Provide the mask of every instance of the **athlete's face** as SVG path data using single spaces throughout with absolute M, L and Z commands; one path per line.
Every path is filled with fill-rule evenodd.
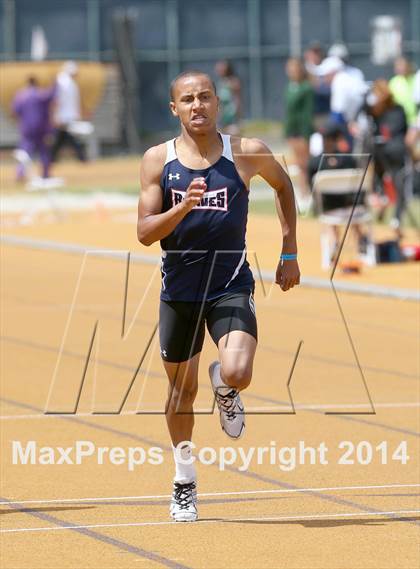
M 173 115 L 178 117 L 184 127 L 193 132 L 200 133 L 205 133 L 214 128 L 216 124 L 219 104 L 219 100 L 215 93 L 211 80 L 206 75 L 192 75 L 180 79 L 175 83 L 173 100 L 170 104 Z

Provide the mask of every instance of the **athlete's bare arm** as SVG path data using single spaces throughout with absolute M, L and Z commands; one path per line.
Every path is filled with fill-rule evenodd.
M 141 164 L 140 180 L 141 190 L 138 208 L 138 214 L 137 233 L 138 239 L 142 244 L 147 246 L 168 236 L 180 222 L 202 198 L 206 185 L 203 178 L 195 178 L 188 187 L 184 201 L 162 213 L 162 190 L 160 184 L 160 179 L 164 166 L 166 154 L 166 145 L 162 144 L 151 148 L 145 153 Z
M 293 189 L 290 179 L 281 166 L 275 159 L 269 148 L 261 141 L 257 139 L 243 139 L 240 142 L 242 157 L 238 160 L 244 169 L 244 173 L 248 182 L 254 175 L 261 175 L 275 191 L 275 199 L 278 216 L 281 224 L 283 236 L 282 254 L 292 254 L 297 253 L 296 224 L 296 208 Z M 279 262 L 276 273 L 276 281 L 284 291 L 300 283 L 300 274 L 298 262 L 292 261 Z

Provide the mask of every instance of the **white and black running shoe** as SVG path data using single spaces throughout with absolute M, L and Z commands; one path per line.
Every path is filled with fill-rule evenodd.
M 197 503 L 196 481 L 193 481 L 184 485 L 175 481 L 173 491 L 170 508 L 170 514 L 173 519 L 178 522 L 191 522 L 196 521 L 198 516 L 196 503 Z
M 220 371 L 220 363 L 216 361 L 210 365 L 209 370 L 213 390 L 220 415 L 220 422 L 223 430 L 231 439 L 238 439 L 243 435 L 245 428 L 245 417 L 244 408 L 239 393 L 236 389 L 229 386 L 221 387 L 218 378 Z

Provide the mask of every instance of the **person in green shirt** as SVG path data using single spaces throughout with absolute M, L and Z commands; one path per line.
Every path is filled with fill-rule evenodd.
M 307 77 L 303 62 L 297 58 L 289 58 L 286 65 L 286 72 L 289 79 L 285 93 L 285 135 L 293 153 L 295 161 L 299 169 L 300 187 L 302 196 L 309 196 L 310 193 L 307 172 L 309 156 L 309 139 L 313 131 L 313 100 L 314 98 L 313 89 Z
M 414 99 L 414 84 L 415 76 L 410 62 L 404 57 L 400 57 L 395 60 L 394 67 L 395 75 L 389 82 L 390 89 L 395 102 L 403 107 L 405 112 L 408 125 L 411 126 L 415 124 L 417 111 Z
M 389 86 L 395 102 L 403 107 L 406 116 L 408 127 L 405 141 L 408 148 L 413 159 L 415 159 L 416 151 L 415 149 L 418 132 L 416 128 L 417 112 L 417 108 L 415 100 L 415 74 L 412 66 L 408 59 L 404 57 L 398 57 L 394 63 L 394 70 L 396 74 L 389 82 Z

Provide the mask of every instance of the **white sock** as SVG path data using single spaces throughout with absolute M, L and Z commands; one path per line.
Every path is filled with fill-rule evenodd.
M 226 384 L 223 380 L 221 376 L 220 369 L 221 371 L 221 366 L 220 364 L 216 366 L 215 366 L 213 374 L 213 383 L 214 385 L 217 389 L 222 388 L 227 388 L 230 392 L 232 389 L 232 387 Z
M 176 453 L 177 448 L 172 445 L 175 464 L 175 474 L 174 481 L 182 484 L 186 484 L 191 482 L 196 479 L 196 471 L 194 463 L 188 464 L 184 464 L 183 461 L 190 459 L 192 456 L 192 450 L 190 445 L 184 444 Z M 181 460 L 177 457 L 180 456 Z

